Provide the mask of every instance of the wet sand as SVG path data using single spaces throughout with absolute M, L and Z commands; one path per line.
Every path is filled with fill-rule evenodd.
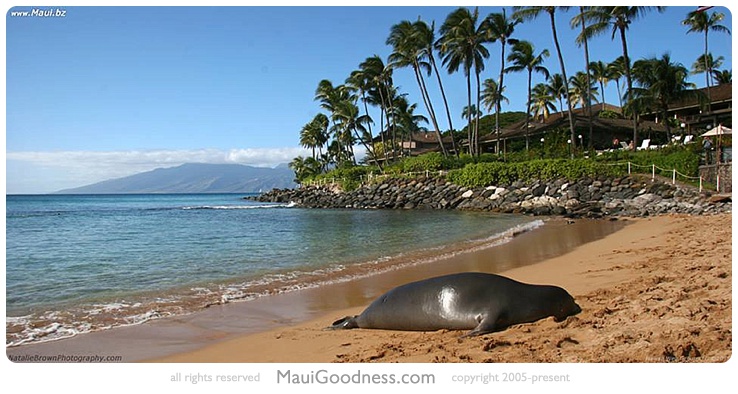
M 320 316 L 305 323 L 294 324 L 300 319 L 279 322 L 281 327 L 216 343 L 203 348 L 153 360 L 163 362 L 646 362 L 654 363 L 677 362 L 722 363 L 732 356 L 732 226 L 730 213 L 716 216 L 666 216 L 635 220 L 622 230 L 585 244 L 568 244 L 575 225 L 546 226 L 550 236 L 539 238 L 544 231 L 534 231 L 509 244 L 470 255 L 369 278 L 332 288 L 325 288 L 313 294 L 293 294 L 283 299 L 294 304 L 295 310 L 312 309 L 301 317 Z M 362 329 L 334 331 L 322 330 L 336 318 L 359 313 L 375 296 L 397 284 L 423 277 L 468 270 L 494 272 L 488 262 L 497 258 L 505 275 L 525 282 L 554 284 L 565 287 L 575 298 L 584 311 L 558 324 L 550 318 L 533 323 L 514 326 L 500 332 L 472 338 L 460 338 L 462 331 L 406 332 Z M 558 244 L 564 254 L 540 251 L 541 242 Z M 527 259 L 544 261 L 526 266 Z
M 326 321 L 346 313 L 337 311 L 361 309 L 378 295 L 402 283 L 448 273 L 464 271 L 501 272 L 553 258 L 589 242 L 598 240 L 623 228 L 629 221 L 579 220 L 571 225 L 560 219 L 549 219 L 541 228 L 518 235 L 508 243 L 466 253 L 454 253 L 443 258 L 431 256 L 431 261 L 360 278 L 346 282 L 265 297 L 251 301 L 212 306 L 199 312 L 188 315 L 158 319 L 139 325 L 89 333 L 66 339 L 44 343 L 25 345 L 6 349 L 7 355 L 87 355 L 92 354 L 121 356 L 124 362 L 140 361 L 170 356 L 180 357 L 195 351 L 241 339 L 243 335 L 267 332 L 288 327 L 298 327 L 308 321 L 315 322 L 322 328 Z M 286 361 L 276 358 L 271 361 Z M 305 359 L 300 361 L 320 361 Z

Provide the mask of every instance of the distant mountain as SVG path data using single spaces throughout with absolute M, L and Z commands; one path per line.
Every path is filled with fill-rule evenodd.
M 285 165 L 274 168 L 268 168 L 254 167 L 236 164 L 184 164 L 177 167 L 157 169 L 121 178 L 113 179 L 77 188 L 61 190 L 58 194 L 120 194 L 143 193 L 245 193 L 265 191 L 275 188 L 294 188 L 294 172 Z

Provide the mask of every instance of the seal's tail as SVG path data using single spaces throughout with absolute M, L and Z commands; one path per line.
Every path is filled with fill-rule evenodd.
M 338 329 L 349 329 L 358 328 L 358 325 L 356 321 L 357 316 L 347 316 L 334 322 L 331 326 L 326 328 L 327 329 L 335 330 Z

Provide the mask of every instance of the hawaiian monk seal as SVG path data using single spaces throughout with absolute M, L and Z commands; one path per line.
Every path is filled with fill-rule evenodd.
M 359 316 L 348 316 L 333 323 L 330 329 L 345 329 L 360 328 L 417 331 L 432 331 L 442 329 L 472 329 L 464 336 L 474 336 L 502 330 L 512 325 L 533 322 L 552 315 L 558 323 L 582 311 L 567 291 L 557 286 L 525 284 L 505 277 L 493 274 L 468 272 L 435 277 L 410 283 L 394 288 L 373 301 Z

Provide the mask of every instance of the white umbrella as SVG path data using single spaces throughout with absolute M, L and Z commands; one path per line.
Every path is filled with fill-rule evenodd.
M 725 127 L 721 125 L 719 125 L 701 135 L 702 137 L 709 136 L 730 135 L 732 135 L 732 129 Z

